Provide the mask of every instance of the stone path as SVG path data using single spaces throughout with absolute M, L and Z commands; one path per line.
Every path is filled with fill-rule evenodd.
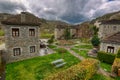
M 68 50 L 71 54 L 81 60 L 84 60 L 85 58 L 79 55 L 70 49 L 70 47 L 60 46 L 58 47 L 63 48 L 64 48 Z M 110 73 L 105 71 L 100 67 L 97 73 L 103 74 L 105 76 L 110 77 Z

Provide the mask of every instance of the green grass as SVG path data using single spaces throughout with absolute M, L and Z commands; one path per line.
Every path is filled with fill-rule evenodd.
M 80 50 L 73 48 L 70 50 L 72 50 L 81 56 L 86 57 L 84 58 L 88 58 L 87 54 L 88 50 L 82 50 L 78 51 Z
M 92 49 L 94 47 L 91 45 L 78 45 L 80 46 L 75 46 L 75 48 L 79 48 L 86 49 Z
M 53 45 L 49 45 L 48 47 L 52 49 L 58 48 L 56 47 L 58 46 Z
M 40 36 L 40 38 L 46 38 L 47 39 L 52 37 L 53 35 L 54 34 L 46 33 L 41 33 Z
M 104 76 L 101 74 L 97 74 L 93 75 L 93 77 L 89 80 L 115 80 L 109 77 Z
M 17 62 L 13 63 L 7 64 L 6 69 L 6 80 L 41 80 L 47 76 L 53 73 L 55 73 L 68 68 L 71 66 L 80 62 L 78 59 L 73 56 L 68 52 L 67 52 L 65 53 L 63 54 L 65 55 L 58 53 L 56 53 L 44 56 L 34 58 L 30 59 Z M 51 62 L 57 59 L 61 59 L 59 58 L 64 58 L 65 62 L 67 62 L 67 64 L 63 67 L 59 68 L 55 68 L 54 66 L 50 64 Z
M 105 68 L 107 72 L 111 72 L 111 69 L 112 65 L 110 64 L 106 64 L 108 63 L 101 62 L 100 64 L 101 68 L 105 70 Z

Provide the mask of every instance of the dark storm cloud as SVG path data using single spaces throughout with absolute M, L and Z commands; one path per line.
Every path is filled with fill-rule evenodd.
M 16 11 L 21 10 L 26 11 L 26 9 L 24 5 L 22 4 L 11 1 L 7 0 L 0 0 L 0 12 L 14 13 L 16 13 Z
M 23 11 L 28 11 L 42 18 L 48 19 L 51 20 L 61 20 L 71 23 L 78 23 L 83 21 L 87 21 L 102 15 L 107 13 L 116 11 L 120 10 L 119 6 L 120 4 L 120 0 L 111 0 L 113 1 L 109 0 L 0 0 L 0 12 L 13 12 L 11 13 Z

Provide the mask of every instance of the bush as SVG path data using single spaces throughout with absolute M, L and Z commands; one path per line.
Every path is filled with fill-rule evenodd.
M 116 55 L 114 54 L 102 52 L 98 52 L 98 55 L 97 56 L 99 60 L 106 63 L 111 64 L 113 63 Z
M 112 66 L 112 72 L 116 74 L 118 74 L 118 70 L 120 67 L 120 59 L 118 58 L 117 57 L 114 61 L 113 65 Z
M 91 41 L 92 45 L 95 46 L 99 46 L 100 42 L 100 40 L 97 35 L 94 35 Z
M 116 57 L 119 58 L 120 58 L 120 49 L 119 49 Z
M 54 42 L 54 34 L 48 41 L 49 45 L 50 44 Z
M 63 71 L 61 71 L 57 73 L 47 77 L 47 78 L 44 79 L 47 80 L 88 80 L 95 74 L 98 69 L 98 67 L 99 61 L 94 59 L 87 59 L 85 60 L 80 63 L 76 65 L 72 66 L 69 68 Z

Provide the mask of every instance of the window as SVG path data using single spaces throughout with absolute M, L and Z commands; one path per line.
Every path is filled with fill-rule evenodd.
M 35 36 L 35 29 L 29 29 L 29 36 Z
M 12 28 L 12 36 L 14 37 L 18 37 L 19 35 L 19 28 Z
M 13 50 L 13 54 L 14 56 L 18 56 L 21 55 L 21 51 L 20 48 L 14 48 Z
M 115 31 L 117 27 L 115 26 L 113 26 L 113 28 Z
M 114 53 L 114 47 L 108 46 L 107 48 L 107 52 L 110 53 Z
M 30 53 L 34 53 L 35 51 L 35 46 L 30 46 Z

